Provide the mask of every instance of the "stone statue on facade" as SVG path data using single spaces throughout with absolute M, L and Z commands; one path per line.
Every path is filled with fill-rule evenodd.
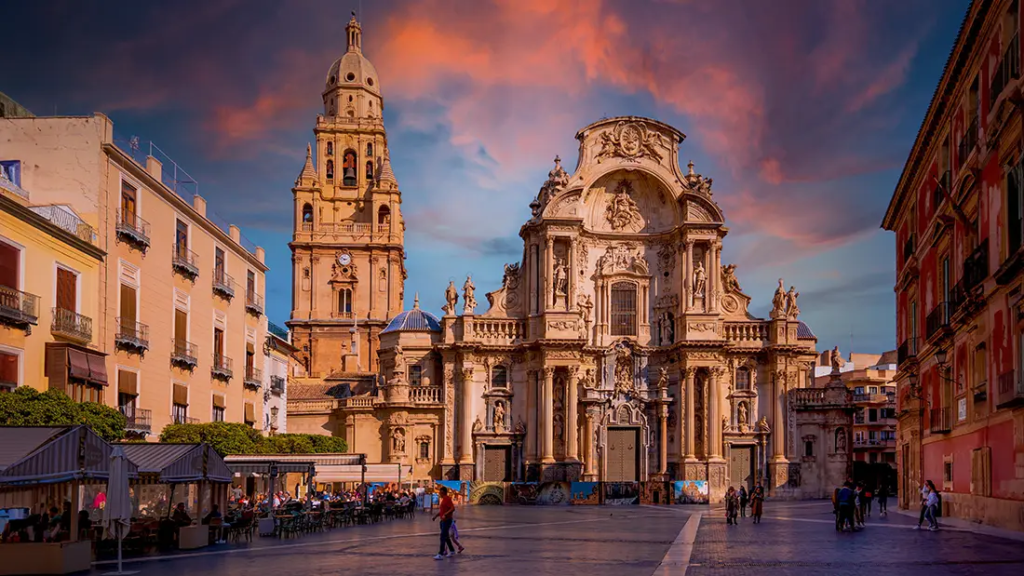
M 632 394 L 635 390 L 635 384 L 633 378 L 633 358 L 628 348 L 621 348 L 617 355 L 614 373 L 615 379 L 615 393 Z
M 835 440 L 836 454 L 845 454 L 847 450 L 847 436 L 846 432 L 844 428 L 838 428 L 836 431 Z
M 581 383 L 584 389 L 596 389 L 596 381 L 595 377 L 594 370 L 589 367 L 585 372 L 585 373 L 581 380 Z
M 741 429 L 741 430 L 745 430 L 748 422 L 747 420 L 748 416 L 746 404 L 741 402 L 738 407 L 737 414 L 738 412 L 738 423 Z
M 741 291 L 738 281 L 735 275 L 736 265 L 734 264 L 726 265 L 722 270 L 722 287 L 726 293 L 737 293 Z
M 774 319 L 781 318 L 785 318 L 786 314 L 786 305 L 787 299 L 786 292 L 784 288 L 784 281 L 780 278 L 778 287 L 774 294 L 773 301 L 773 306 L 770 317 Z
M 830 353 L 830 361 L 832 368 L 832 374 L 839 374 L 842 364 L 842 359 L 841 354 L 837 345 Z
M 671 311 L 666 311 L 662 313 L 660 320 L 660 329 L 661 345 L 665 346 L 673 344 L 674 340 L 674 317 Z
M 475 308 L 477 304 L 474 294 L 475 286 L 471 280 L 471 276 L 467 275 L 467 278 L 463 288 L 464 290 L 463 298 L 464 302 L 464 307 L 463 314 L 473 314 Z
M 763 433 L 770 432 L 770 427 L 767 422 L 766 417 L 762 416 L 757 422 L 756 426 L 758 431 Z
M 592 312 L 594 305 L 591 297 L 586 294 L 581 294 L 578 300 L 578 305 L 582 313 L 582 317 L 585 324 L 589 325 L 591 321 Z
M 533 218 L 539 216 L 547 205 L 569 182 L 569 176 L 561 165 L 561 159 L 557 155 L 554 160 L 556 166 L 549 172 L 547 181 L 543 184 L 536 198 L 530 204 Z
M 668 387 L 669 381 L 668 371 L 666 367 L 660 367 L 659 372 L 658 379 L 655 386 L 659 389 L 665 389 Z
M 484 427 L 483 424 L 480 419 L 478 415 L 474 422 L 472 427 L 472 431 L 475 433 L 482 431 Z
M 399 378 L 405 374 L 406 370 L 403 351 L 400 345 L 396 345 L 393 354 L 393 378 Z
M 568 268 L 564 259 L 558 258 L 555 263 L 553 272 L 554 276 L 555 296 L 565 296 L 568 292 Z
M 454 316 L 456 311 L 455 307 L 459 297 L 456 286 L 451 280 L 445 292 L 446 305 L 443 308 L 445 315 Z
M 706 283 L 706 273 L 702 262 L 698 262 L 693 273 L 693 294 L 697 297 L 703 297 L 704 295 Z
M 789 319 L 796 319 L 799 314 L 799 308 L 797 304 L 797 299 L 800 294 L 795 291 L 795 287 L 792 286 L 787 294 L 786 305 L 786 314 Z
M 638 205 L 631 197 L 632 187 L 630 183 L 626 180 L 621 180 L 612 199 L 606 206 L 605 215 L 606 219 L 614 230 L 620 230 L 640 221 L 641 217 Z
M 503 402 L 499 401 L 495 403 L 493 415 L 493 422 L 494 430 L 497 434 L 503 432 L 505 428 L 505 408 Z
M 403 429 L 399 428 L 394 431 L 392 437 L 394 453 L 398 454 L 404 454 L 405 450 L 405 441 Z

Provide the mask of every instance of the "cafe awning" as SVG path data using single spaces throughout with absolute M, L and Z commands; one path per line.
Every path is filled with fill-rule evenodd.
M 50 484 L 85 479 L 107 480 L 112 446 L 85 425 L 61 427 L 0 427 L 0 485 L 19 485 Z M 131 478 L 137 477 L 137 466 L 129 464 Z
M 233 475 L 221 456 L 207 444 L 130 443 L 122 445 L 129 460 L 137 465 L 141 475 L 157 475 L 161 483 L 186 483 L 208 481 L 223 483 L 230 483 Z
M 406 465 L 401 466 L 397 464 L 367 464 L 364 478 L 361 465 L 333 465 L 318 466 L 314 480 L 319 483 L 348 482 L 395 482 L 412 480 L 412 466 Z

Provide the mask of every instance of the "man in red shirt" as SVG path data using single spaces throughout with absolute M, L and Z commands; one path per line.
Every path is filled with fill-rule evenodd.
M 442 486 L 439 491 L 440 495 L 440 503 L 438 513 L 433 516 L 432 520 L 440 518 L 441 522 L 440 547 L 440 551 L 435 557 L 436 560 L 440 560 L 446 557 L 454 554 L 455 550 L 450 538 L 450 531 L 453 523 L 454 505 L 446 487 Z

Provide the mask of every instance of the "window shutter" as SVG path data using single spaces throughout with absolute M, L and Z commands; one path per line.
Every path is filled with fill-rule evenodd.
M 175 312 L 175 316 L 174 337 L 177 342 L 187 342 L 187 313 L 176 309 Z
M 173 403 L 177 405 L 188 406 L 188 391 L 186 386 L 178 384 L 173 384 Z
M 0 286 L 6 286 L 17 290 L 19 286 L 18 280 L 19 276 L 20 254 L 18 249 L 4 242 L 0 242 Z
M 57 285 L 56 306 L 62 309 L 77 312 L 76 303 L 76 276 L 71 272 L 62 268 L 57 268 Z
M 244 403 L 244 417 L 245 423 L 255 423 L 254 409 L 254 405 L 251 403 Z
M 136 292 L 134 288 L 121 283 L 121 291 L 120 314 L 123 324 L 133 330 L 135 329 L 134 323 L 136 322 Z
M 118 370 L 118 392 L 121 394 L 125 394 L 133 396 L 138 396 L 137 373 L 123 370 Z
M 225 397 L 221 395 L 214 395 L 212 401 L 214 408 L 224 409 L 226 405 L 225 401 Z
M 68 369 L 67 348 L 60 346 L 48 346 L 46 350 L 46 355 L 45 374 L 48 378 L 49 388 L 67 392 L 68 374 Z

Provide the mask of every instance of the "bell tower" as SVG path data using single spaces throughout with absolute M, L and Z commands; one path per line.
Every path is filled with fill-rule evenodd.
M 390 161 L 382 115 L 381 82 L 374 67 L 362 52 L 362 28 L 354 14 L 346 27 L 347 50 L 328 70 L 322 96 L 325 112 L 317 116 L 314 131 L 315 144 L 308 146 L 305 164 L 292 190 L 294 199 L 294 223 L 291 247 L 293 267 L 293 305 L 288 325 L 293 331 L 293 339 L 311 377 L 368 374 L 377 373 L 377 335 L 403 307 L 405 270 L 404 227 L 401 212 L 401 195 Z

